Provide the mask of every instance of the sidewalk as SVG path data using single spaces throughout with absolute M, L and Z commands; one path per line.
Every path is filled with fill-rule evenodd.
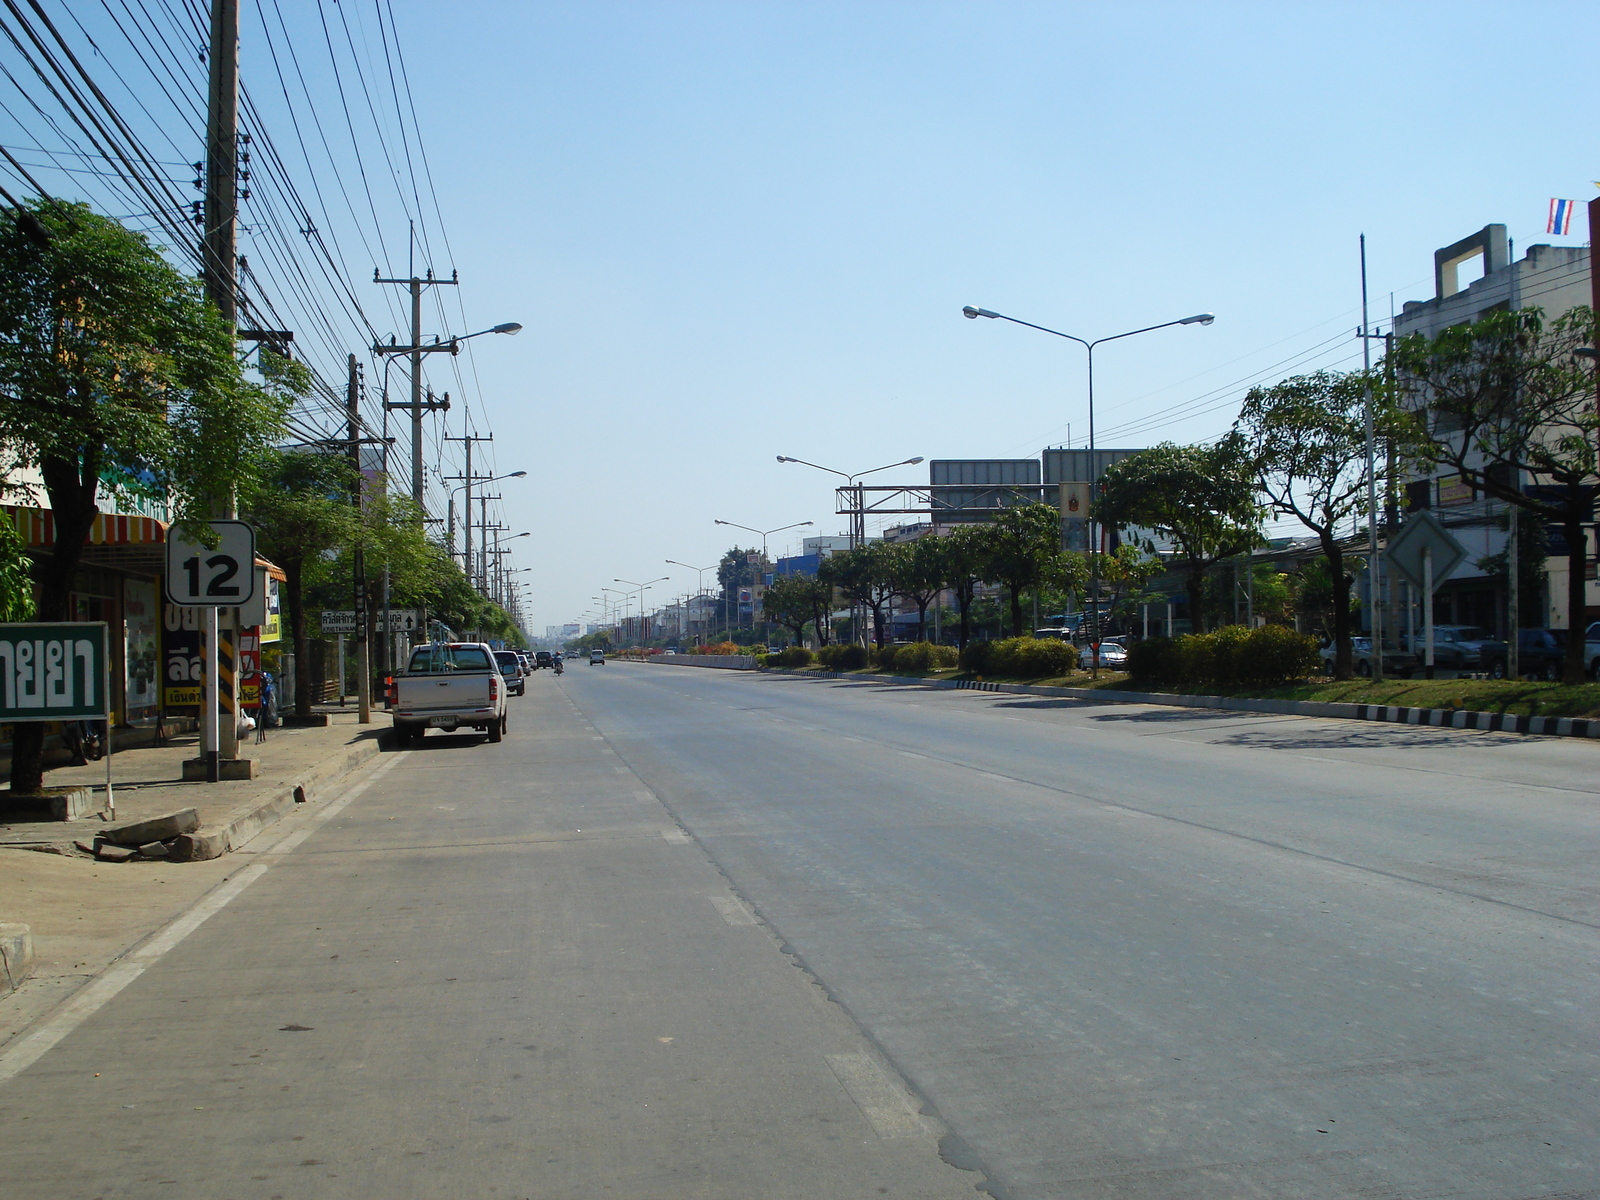
M 33 961 L 16 974 L 32 977 L 9 997 L 5 978 L 0 975 L 0 1044 L 236 870 L 231 852 L 296 809 L 297 804 L 317 801 L 335 792 L 342 777 L 380 752 L 380 736 L 390 727 L 387 712 L 374 711 L 372 724 L 360 726 L 354 710 L 331 707 L 329 726 L 273 729 L 264 742 L 241 743 L 241 754 L 257 761 L 256 779 L 212 784 L 182 781 L 182 761 L 197 755 L 197 734 L 180 735 L 164 746 L 121 751 L 111 758 L 117 825 L 192 808 L 198 812 L 201 834 L 219 854 L 207 862 L 136 858 L 126 863 L 104 862 L 78 849 L 112 824 L 97 814 L 81 820 L 0 823 L 0 925 L 28 927 Z M 104 807 L 105 762 L 48 771 L 46 786 L 92 786 L 94 809 Z

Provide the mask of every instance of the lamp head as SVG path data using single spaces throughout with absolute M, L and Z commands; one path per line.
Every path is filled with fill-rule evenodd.
M 1588 359 L 1593 361 L 1600 357 L 1600 353 L 1593 347 L 1584 346 L 1574 349 L 1572 353 L 1574 356 Z
M 508 322 L 496 326 L 491 329 L 491 333 L 514 335 L 520 332 L 523 328 L 522 324 L 515 322 Z
M 916 456 L 906 461 L 908 465 L 914 465 L 919 464 L 925 461 L 923 456 Z
M 1215 318 L 1214 314 L 1209 312 L 1197 314 L 1183 319 L 1177 323 L 1184 325 L 1195 324 L 1207 325 L 1208 326 L 1214 322 Z
M 714 524 L 719 525 L 725 525 L 729 524 L 729 523 L 720 519 L 714 519 Z
M 785 456 L 779 455 L 775 459 L 780 463 L 788 462 L 792 460 Z
M 525 471 L 517 471 L 510 474 L 508 477 L 514 478 L 525 477 L 528 473 Z
M 969 319 L 975 319 L 980 316 L 993 319 L 999 317 L 1000 314 L 981 308 L 970 306 L 963 306 L 963 315 Z

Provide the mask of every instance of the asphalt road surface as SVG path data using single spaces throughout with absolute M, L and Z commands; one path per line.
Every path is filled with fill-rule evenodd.
M 26 1197 L 822 1197 L 1053 1197 L 1571 1200 L 1600 1195 L 1596 950 L 1597 746 L 1512 735 L 1182 710 L 614 663 L 534 676 L 502 745 L 431 733 L 420 750 L 390 754 L 348 794 L 239 856 L 240 869 L 187 924 L 135 952 L 111 982 L 47 1029 L 58 1041 L 20 1070 L 0 1055 L 0 1195 Z

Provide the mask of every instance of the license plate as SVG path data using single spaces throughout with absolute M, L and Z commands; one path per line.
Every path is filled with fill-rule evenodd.
M 454 718 L 435 717 L 428 720 L 429 727 L 443 729 L 454 729 L 458 723 Z

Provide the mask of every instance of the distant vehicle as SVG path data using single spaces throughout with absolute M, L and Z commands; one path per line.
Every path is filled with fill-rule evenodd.
M 539 650 L 535 652 L 535 669 L 551 667 L 553 662 L 551 652 L 547 650 Z
M 1410 678 L 1420 665 L 1418 657 L 1395 643 L 1386 641 L 1384 645 L 1383 668 L 1386 677 Z M 1371 638 L 1363 636 L 1351 637 L 1351 650 L 1352 668 L 1356 675 L 1365 678 L 1373 675 L 1373 658 Z M 1331 640 L 1318 651 L 1322 662 L 1322 674 L 1330 677 L 1335 674 L 1336 644 Z
M 590 665 L 605 665 L 605 650 L 598 648 L 592 648 L 589 653 L 589 661 Z
M 525 694 L 525 679 L 520 656 L 512 651 L 495 651 L 495 659 L 507 686 L 508 694 L 520 696 Z
M 451 732 L 467 726 L 486 733 L 490 742 L 499 743 L 507 729 L 506 710 L 507 686 L 493 650 L 484 643 L 429 643 L 414 648 L 406 670 L 394 677 L 393 729 L 401 745 L 415 745 L 431 727 Z
M 1127 649 L 1119 640 L 1103 639 L 1099 644 L 1099 666 L 1115 669 L 1120 669 L 1126 666 L 1127 658 Z M 1079 655 L 1080 669 L 1092 669 L 1094 664 L 1094 644 L 1081 648 Z
M 532 657 L 526 652 L 516 651 L 521 665 L 525 673 L 530 673 L 534 668 Z
M 1486 672 L 1493 678 L 1503 677 L 1506 663 L 1507 646 L 1480 627 L 1467 625 L 1435 625 L 1434 630 L 1435 666 L 1469 673 Z M 1417 631 L 1412 649 L 1419 662 L 1424 659 L 1426 646 L 1423 632 Z
M 1561 678 L 1567 650 L 1567 630 L 1533 629 L 1518 630 L 1518 672 L 1525 677 L 1555 682 Z
M 673 649 L 669 648 L 662 651 L 662 656 L 676 656 L 678 652 Z
M 1589 625 L 1585 634 L 1585 643 L 1584 658 L 1587 665 L 1589 677 L 1596 680 L 1600 680 L 1600 622 L 1596 622 Z

